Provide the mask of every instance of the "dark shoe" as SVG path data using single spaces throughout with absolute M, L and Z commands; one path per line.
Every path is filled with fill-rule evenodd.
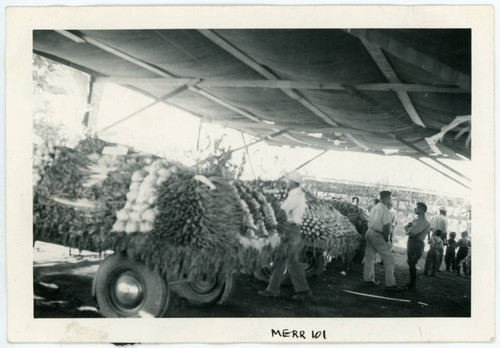
M 380 282 L 379 282 L 375 280 L 371 281 L 364 281 L 364 285 L 367 286 L 371 287 L 375 287 L 380 285 Z
M 428 276 L 429 274 L 425 272 L 423 274 L 424 276 Z
M 310 289 L 309 291 L 301 292 L 299 292 L 292 296 L 293 300 L 304 300 L 306 298 L 310 297 L 312 295 L 312 291 Z
M 262 290 L 258 291 L 258 294 L 262 296 L 269 297 L 278 297 L 279 295 L 279 293 L 277 293 L 271 292 L 266 289 L 267 290 Z
M 387 291 L 396 292 L 394 291 L 399 291 L 403 290 L 397 285 L 393 285 L 395 286 L 386 286 L 385 289 Z

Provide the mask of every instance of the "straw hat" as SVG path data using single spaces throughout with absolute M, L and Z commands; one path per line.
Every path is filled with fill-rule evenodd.
M 302 184 L 303 182 L 303 177 L 298 172 L 294 170 L 295 171 L 290 172 L 286 177 L 288 180 L 293 181 L 297 183 Z

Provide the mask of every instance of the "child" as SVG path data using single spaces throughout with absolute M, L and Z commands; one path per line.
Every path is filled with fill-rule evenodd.
M 456 271 L 456 255 L 457 241 L 455 240 L 456 236 L 456 232 L 451 232 L 447 244 L 445 258 L 446 270 L 449 271 Z
M 438 268 L 438 263 L 440 254 L 443 249 L 443 242 L 441 238 L 442 231 L 437 229 L 429 240 L 430 248 L 427 254 L 425 264 L 424 275 L 429 275 L 434 276 Z
M 463 270 L 464 274 L 468 274 L 468 269 L 467 264 L 466 262 L 460 263 L 462 260 L 466 258 L 469 252 L 469 248 L 471 247 L 471 243 L 468 238 L 468 234 L 466 231 L 461 233 L 462 238 L 457 242 L 457 247 L 459 248 L 457 254 L 456 261 L 457 267 L 456 272 L 457 270 L 457 275 L 460 276 L 460 270 L 462 263 L 463 265 Z

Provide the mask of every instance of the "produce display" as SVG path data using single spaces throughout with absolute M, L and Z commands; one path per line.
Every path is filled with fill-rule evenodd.
M 33 145 L 33 187 L 35 187 L 40 181 L 44 175 L 47 168 L 52 165 L 55 159 L 59 154 L 59 150 L 56 150 L 54 144 L 46 141 L 43 141 Z
M 301 230 L 304 245 L 316 247 L 324 250 L 327 255 L 333 258 L 345 258 L 350 260 L 355 254 L 360 242 L 360 237 L 351 221 L 340 212 L 336 210 L 333 204 L 326 200 L 322 200 L 317 198 L 310 193 L 306 192 L 307 207 L 304 214 Z M 281 201 L 285 199 L 288 193 L 288 189 L 283 181 L 254 181 L 254 185 L 261 188 L 263 191 Z
M 34 189 L 34 239 L 61 243 L 75 248 L 99 251 L 110 249 L 151 265 L 170 280 L 185 279 L 192 280 L 218 277 L 222 278 L 237 272 L 252 272 L 271 262 L 284 232 L 286 217 L 279 204 L 287 195 L 286 185 L 281 182 L 247 182 L 226 179 L 206 171 L 201 176 L 195 169 L 149 155 L 140 154 L 129 149 L 120 155 L 111 155 L 102 149 L 115 146 L 96 138 L 86 138 L 74 150 L 59 146 L 51 152 L 37 150 L 44 160 L 34 162 L 34 172 L 41 177 Z M 351 258 L 359 244 L 359 235 L 352 224 L 329 203 L 307 194 L 307 206 L 301 231 L 304 245 L 319 247 L 332 257 Z
M 336 198 L 330 200 L 331 205 L 342 214 L 348 218 L 351 223 L 355 226 L 358 232 L 363 235 L 365 234 L 368 228 L 367 221 L 368 223 L 368 216 L 365 211 L 361 208 L 355 205 L 343 200 Z
M 97 251 L 112 249 L 116 252 L 125 252 L 128 256 L 154 266 L 170 279 L 203 279 L 207 277 L 224 277 L 235 272 L 246 271 L 250 272 L 271 260 L 280 241 L 278 219 L 280 215 L 279 206 L 245 183 L 208 175 L 200 175 L 193 169 L 184 167 L 180 164 L 137 153 L 129 150 L 126 155 L 103 155 L 103 147 L 114 145 L 95 138 L 89 138 L 81 142 L 74 151 L 64 147 L 58 148 L 59 155 L 46 170 L 34 190 L 34 239 L 64 244 L 76 248 Z
M 126 203 L 126 197 L 133 172 L 143 167 L 152 159 L 147 157 L 137 156 L 130 150 L 130 156 L 120 156 L 102 155 L 103 147 L 114 145 L 95 138 L 85 138 L 74 150 L 64 147 L 55 147 L 56 156 L 41 175 L 38 184 L 34 187 L 33 196 L 33 226 L 34 240 L 38 240 L 62 244 L 75 248 L 101 252 L 107 248 L 106 236 L 111 229 L 115 221 L 115 211 Z M 37 163 L 34 159 L 34 176 L 37 172 Z

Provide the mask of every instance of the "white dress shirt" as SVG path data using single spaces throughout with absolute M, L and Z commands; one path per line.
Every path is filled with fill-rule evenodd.
M 286 199 L 282 202 L 281 207 L 285 212 L 287 216 L 287 220 L 289 223 L 302 224 L 302 218 L 306 208 L 306 204 L 305 193 L 298 187 L 290 191 Z
M 391 215 L 387 206 L 381 203 L 379 203 L 370 210 L 370 214 L 368 224 L 369 228 L 376 232 L 383 233 L 383 226 L 387 224 L 391 223 Z

